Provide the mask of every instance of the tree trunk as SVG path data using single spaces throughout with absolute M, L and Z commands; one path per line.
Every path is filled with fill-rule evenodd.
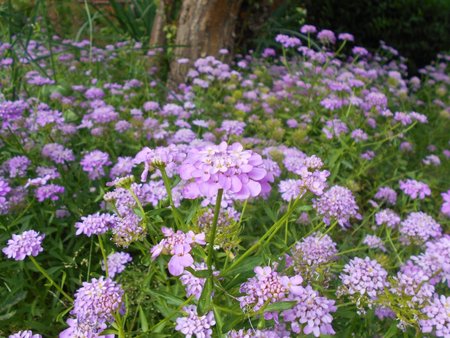
M 176 59 L 183 58 L 188 58 L 191 62 L 196 60 L 197 58 L 209 55 L 218 56 L 220 49 L 225 48 L 232 52 L 237 19 L 241 5 L 243 0 L 183 0 L 179 18 L 175 43 L 176 47 L 173 60 L 170 66 L 170 74 L 169 81 L 172 83 L 179 83 L 184 80 L 189 66 L 184 64 L 179 64 Z
M 173 0 L 159 0 L 159 2 L 154 21 L 152 26 L 152 30 L 150 40 L 150 47 L 164 47 L 166 44 L 166 35 L 164 29 L 167 24 L 169 19 L 168 16 L 168 12 L 173 4 Z

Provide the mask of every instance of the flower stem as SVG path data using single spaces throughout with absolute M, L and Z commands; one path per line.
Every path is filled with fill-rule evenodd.
M 271 226 L 267 232 L 252 246 L 246 251 L 238 258 L 226 269 L 220 274 L 223 275 L 230 270 L 236 266 L 240 263 L 260 246 L 269 239 L 273 238 L 273 237 L 284 224 L 296 208 L 299 200 L 300 200 L 300 195 L 294 202 L 291 206 L 281 218 Z
M 37 269 L 41 272 L 43 276 L 47 278 L 47 279 L 65 298 L 71 302 L 73 302 L 73 298 L 63 291 L 61 287 L 56 283 L 54 281 L 51 277 L 42 267 L 36 260 L 33 256 L 29 256 L 31 260 Z
M 395 246 L 392 240 L 391 235 L 391 229 L 387 228 L 386 227 L 386 232 L 387 238 L 393 249 L 395 253 L 396 257 L 400 264 L 401 265 L 403 264 L 402 259 L 400 257 L 396 247 Z
M 145 229 L 147 225 L 146 215 L 144 210 L 142 204 L 137 196 L 131 187 L 128 190 L 132 196 L 136 203 L 142 215 L 143 220 L 144 220 L 143 224 Z M 120 215 L 119 212 L 118 214 Z
M 159 166 L 158 169 L 160 170 L 164 184 L 165 187 L 167 192 L 168 197 L 172 212 L 173 215 L 178 228 L 182 227 L 182 218 L 174 204 L 172 194 L 172 189 L 170 183 L 170 181 L 168 177 L 165 169 L 164 166 Z
M 218 218 L 219 216 L 222 198 L 223 193 L 223 189 L 219 189 L 217 195 L 214 214 L 212 226 L 210 230 L 210 234 L 208 246 L 208 252 L 207 263 L 208 269 L 212 274 L 212 265 L 214 250 L 214 243 L 216 235 L 217 229 Z
M 109 276 L 107 260 L 106 251 L 105 251 L 102 239 L 100 235 L 98 235 L 98 238 L 100 249 L 103 257 L 104 265 L 107 278 Z

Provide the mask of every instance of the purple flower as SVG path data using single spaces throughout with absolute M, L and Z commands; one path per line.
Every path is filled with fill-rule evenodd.
M 448 217 L 450 217 L 450 190 L 446 191 L 448 192 L 441 193 L 442 199 L 443 197 L 443 202 L 441 208 L 441 213 Z
M 341 33 L 338 35 L 338 39 L 344 41 L 348 41 L 353 42 L 354 40 L 354 36 L 352 34 L 346 33 Z
M 109 214 L 100 214 L 98 211 L 97 213 L 90 215 L 81 218 L 81 222 L 75 223 L 75 228 L 77 229 L 76 234 L 77 235 L 83 234 L 89 237 L 93 235 L 99 235 L 105 233 L 117 224 L 118 220 L 116 216 Z
M 445 235 L 434 241 L 430 241 L 425 244 L 426 248 L 425 252 L 417 256 L 411 257 L 412 264 L 416 265 L 422 269 L 430 279 L 430 283 L 434 285 L 440 282 L 447 282 L 447 284 L 450 288 L 450 235 Z
M 356 46 L 352 48 L 352 53 L 357 56 L 363 57 L 369 55 L 369 52 L 365 48 L 358 46 Z
M 315 33 L 317 32 L 317 28 L 316 27 L 312 25 L 306 25 L 308 24 L 304 25 L 300 28 L 300 32 L 304 34 Z
M 350 226 L 350 219 L 353 218 L 360 219 L 361 216 L 358 212 L 358 207 L 351 191 L 345 187 L 337 186 L 333 186 L 320 197 L 320 198 L 313 201 L 313 206 L 319 214 L 323 217 L 323 221 L 329 226 L 331 219 L 336 219 L 339 224 L 344 228 Z
M 95 326 L 114 321 L 114 313 L 119 310 L 122 303 L 122 297 L 124 293 L 120 285 L 116 283 L 109 278 L 100 277 L 99 279 L 94 278 L 89 282 L 83 282 L 82 287 L 77 290 L 74 301 L 72 313 L 80 322 L 89 324 Z
M 278 34 L 275 39 L 275 41 L 279 43 L 285 48 L 293 48 L 301 45 L 301 40 L 295 37 L 291 37 L 287 35 L 282 34 Z
M 195 276 L 190 272 L 185 269 L 180 278 L 181 283 L 185 286 L 186 290 L 186 297 L 194 296 L 197 300 L 200 298 L 204 285 L 206 278 L 200 278 Z M 207 267 L 205 263 L 195 263 L 192 267 L 193 270 L 198 271 L 207 270 Z
M 327 335 L 334 335 L 335 333 L 331 325 L 333 319 L 331 313 L 336 311 L 335 301 L 320 296 L 318 292 L 314 290 L 309 285 L 294 295 L 292 294 L 286 299 L 292 301 L 297 301 L 297 304 L 291 309 L 283 311 L 282 315 L 285 321 L 290 323 L 292 331 L 300 335 L 302 332 L 307 335 L 312 334 L 316 337 L 318 337 L 322 334 Z
M 430 333 L 434 331 L 434 334 L 438 337 L 450 337 L 450 318 L 449 314 L 450 304 L 450 298 L 443 295 L 435 295 L 435 296 L 431 303 L 423 308 L 422 312 L 427 316 L 427 319 L 421 320 L 419 322 L 423 333 Z
M 282 199 L 289 202 L 303 196 L 306 191 L 305 186 L 304 188 L 302 180 L 296 179 L 286 179 L 288 180 L 284 180 L 280 181 L 279 186 L 279 190 L 281 194 Z
M 321 30 L 317 35 L 318 38 L 322 43 L 327 44 L 335 44 L 336 40 L 336 36 L 335 35 L 332 31 L 324 29 L 325 30 Z
M 441 164 L 440 160 L 438 156 L 432 154 L 425 157 L 422 161 L 425 165 L 430 165 L 439 166 Z
M 205 239 L 205 233 L 196 234 L 191 231 L 185 233 L 179 230 L 176 232 L 169 228 L 163 227 L 161 230 L 165 238 L 151 249 L 152 257 L 153 260 L 161 254 L 168 254 L 172 255 L 168 265 L 169 272 L 175 276 L 180 276 L 186 267 L 191 267 L 194 263 L 192 255 L 190 253 L 194 244 L 204 245 L 206 244 Z
M 401 219 L 395 212 L 390 209 L 385 209 L 381 210 L 375 214 L 375 220 L 377 225 L 380 226 L 384 224 L 386 224 L 388 227 L 393 228 L 400 223 Z
M 11 191 L 11 187 L 9 185 L 8 181 L 3 178 L 5 177 L 0 177 L 0 197 L 4 197 L 5 196 Z
M 39 187 L 36 189 L 35 194 L 36 197 L 39 202 L 42 202 L 48 199 L 55 201 L 59 200 L 59 195 L 64 193 L 65 189 L 63 186 L 61 186 L 54 184 L 48 184 Z
M 50 143 L 45 145 L 42 149 L 41 154 L 45 157 L 50 158 L 54 163 L 61 164 L 72 161 L 76 158 L 75 157 L 72 150 L 68 149 L 61 145 L 57 143 Z
M 250 308 L 254 311 L 257 311 L 268 303 L 274 303 L 283 300 L 291 292 L 297 293 L 302 288 L 300 285 L 303 280 L 299 275 L 292 277 L 282 276 L 271 268 L 269 267 L 256 267 L 254 270 L 256 276 L 249 279 L 241 285 L 240 292 L 245 295 L 238 298 L 242 309 Z
M 19 235 L 13 234 L 11 239 L 9 239 L 7 243 L 7 247 L 2 249 L 3 253 L 9 258 L 16 260 L 24 260 L 28 256 L 36 256 L 43 251 L 42 242 L 45 236 L 44 234 L 41 234 L 33 230 L 28 230 Z
M 59 334 L 59 338 L 115 338 L 115 334 L 105 335 L 100 335 L 100 333 L 107 329 L 107 325 L 103 323 L 101 324 L 95 323 L 93 324 L 80 321 L 75 318 L 69 318 L 66 323 L 70 326 Z
M 134 213 L 128 212 L 121 217 L 117 218 L 117 222 L 112 226 L 113 240 L 116 245 L 126 247 L 131 243 L 136 240 L 142 239 L 142 237 L 146 234 L 145 230 L 141 224 L 142 219 Z
M 338 137 L 342 134 L 344 134 L 348 132 L 348 128 L 346 124 L 340 120 L 338 119 L 335 119 L 327 121 L 323 129 L 322 130 L 325 135 L 327 139 L 333 139 L 334 137 Z
M 131 174 L 133 167 L 134 167 L 133 158 L 129 157 L 118 157 L 117 159 L 117 163 L 111 168 L 110 173 L 110 178 L 114 179 L 115 178 L 125 176 Z
M 244 122 L 233 120 L 224 120 L 222 123 L 221 128 L 218 129 L 218 131 L 223 132 L 226 136 L 227 139 L 230 135 L 241 135 L 243 134 L 246 123 Z
M 214 313 L 211 311 L 206 314 L 200 317 L 197 312 L 197 307 L 194 305 L 190 305 L 183 308 L 183 310 L 187 316 L 177 318 L 175 330 L 181 332 L 185 337 L 190 338 L 194 336 L 200 338 L 211 338 L 213 333 L 212 328 L 215 324 Z
M 431 196 L 431 191 L 428 185 L 422 182 L 410 179 L 406 179 L 408 180 L 399 181 L 400 188 L 405 194 L 409 196 L 413 199 L 423 199 L 427 196 Z
M 173 143 L 167 147 L 158 147 L 154 149 L 151 149 L 147 147 L 143 148 L 134 158 L 134 163 L 137 164 L 144 163 L 144 170 L 141 175 L 141 180 L 146 181 L 149 172 L 155 167 L 160 165 L 164 165 L 168 175 L 170 178 L 178 169 L 178 165 L 183 161 L 186 156 L 185 152 L 175 145 Z
M 356 129 L 351 133 L 351 137 L 356 141 L 354 142 L 359 142 L 364 141 L 368 139 L 368 135 L 361 129 Z
M 396 203 L 397 197 L 397 193 L 392 188 L 388 187 L 380 187 L 374 197 L 376 199 L 385 201 L 389 204 L 393 205 Z
M 38 334 L 32 334 L 34 333 L 30 330 L 26 330 L 24 331 L 20 331 L 13 334 L 8 337 L 11 338 L 42 338 L 42 335 Z
M 12 157 L 2 165 L 8 171 L 9 175 L 11 178 L 20 177 L 24 177 L 29 166 L 30 166 L 31 162 L 26 156 L 14 156 L 16 157 Z
M 387 251 L 382 241 L 378 236 L 372 235 L 366 235 L 363 241 L 363 245 L 364 244 L 371 248 L 375 249 L 379 249 L 384 252 L 386 252 Z
M 99 100 L 103 98 L 105 94 L 104 93 L 102 89 L 93 87 L 94 88 L 90 88 L 87 90 L 86 91 L 84 95 L 88 100 L 94 100 L 98 99 Z
M 422 304 L 429 301 L 434 294 L 435 290 L 434 286 L 429 283 L 429 278 L 423 270 L 416 266 L 411 264 L 405 264 L 393 279 L 391 283 L 391 293 L 398 295 L 405 295 L 412 298 L 408 305 L 413 309 L 418 304 Z
M 432 238 L 436 238 L 441 236 L 442 232 L 441 226 L 430 216 L 425 213 L 421 212 L 411 212 L 405 220 L 401 222 L 399 230 L 401 235 L 400 238 L 401 242 L 405 244 L 418 243 L 420 244 L 426 242 Z
M 386 318 L 395 318 L 396 316 L 394 312 L 388 307 L 380 306 L 379 306 L 375 308 L 375 315 L 376 315 L 378 319 L 382 320 Z
M 215 197 L 219 189 L 232 193 L 234 198 L 242 200 L 251 197 L 255 197 L 270 190 L 270 185 L 261 183 L 266 181 L 267 172 L 264 168 L 261 156 L 249 150 L 243 150 L 242 144 L 236 143 L 230 146 L 223 142 L 219 146 L 214 145 L 208 146 L 198 149 L 191 149 L 179 170 L 180 175 L 183 180 L 188 181 L 185 188 L 190 194 L 185 198 L 196 198 L 200 196 L 211 197 Z
M 368 257 L 364 258 L 355 257 L 348 263 L 344 267 L 344 269 L 340 276 L 340 278 L 343 284 L 341 288 L 341 293 L 359 297 L 359 295 L 366 295 L 371 299 L 376 299 L 379 294 L 388 286 L 387 279 L 387 272 L 376 260 L 372 260 Z
M 104 167 L 111 165 L 108 154 L 99 150 L 95 150 L 86 154 L 85 154 L 83 158 L 80 163 L 84 171 L 88 173 L 89 178 L 93 180 L 101 177 L 105 175 Z
M 132 261 L 132 257 L 129 253 L 121 252 L 116 252 L 109 255 L 108 254 L 107 261 L 108 273 L 110 278 L 114 278 L 119 273 L 123 272 L 126 267 L 127 264 Z M 105 271 L 105 267 L 102 263 L 102 270 Z
M 300 241 L 296 243 L 292 253 L 293 265 L 296 272 L 301 273 L 305 273 L 311 275 L 319 266 L 327 264 L 335 259 L 338 252 L 336 248 L 336 243 L 328 235 L 324 235 L 320 233 L 315 233 L 304 238 Z

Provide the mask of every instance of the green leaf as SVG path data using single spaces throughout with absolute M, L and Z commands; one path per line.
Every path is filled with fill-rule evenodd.
M 139 315 L 142 331 L 143 332 L 147 332 L 149 327 L 148 326 L 148 322 L 144 312 L 141 306 L 139 306 Z
M 189 272 L 196 277 L 201 278 L 207 278 L 211 276 L 209 270 L 195 270 L 189 267 L 184 270 L 190 271 Z
M 201 294 L 200 298 L 198 302 L 198 314 L 201 316 L 205 314 L 206 312 L 210 310 L 212 302 L 211 297 L 212 292 L 213 288 L 213 282 L 212 278 L 208 278 L 206 281 Z
M 279 311 L 291 309 L 293 307 L 297 304 L 297 301 L 281 301 L 283 302 L 278 302 L 269 304 L 264 310 L 266 312 Z
M 158 299 L 159 298 L 161 298 L 168 301 L 168 303 L 174 305 L 178 306 L 184 303 L 184 300 L 180 298 L 175 296 L 168 292 L 159 290 L 146 290 L 146 293 L 148 293 L 152 295 L 154 297 Z

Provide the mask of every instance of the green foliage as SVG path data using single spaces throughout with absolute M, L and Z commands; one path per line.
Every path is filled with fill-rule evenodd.
M 366 0 L 355 1 L 351 0 L 305 0 L 305 6 L 307 10 L 307 19 L 308 23 L 316 24 L 321 28 L 331 29 L 338 32 L 350 32 L 354 34 L 358 44 L 376 49 L 381 39 L 398 50 L 401 54 L 409 59 L 408 65 L 413 73 L 433 60 L 438 52 L 450 49 L 450 1 L 446 0 L 382 0 L 378 1 Z

